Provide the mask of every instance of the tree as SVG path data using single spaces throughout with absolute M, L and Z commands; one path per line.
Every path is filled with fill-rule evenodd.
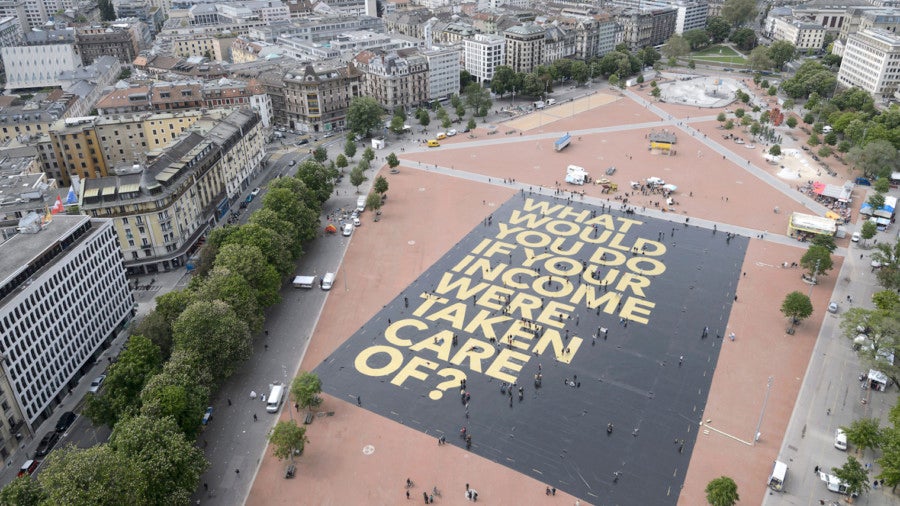
M 368 178 L 364 175 L 364 169 L 359 165 L 358 165 L 352 169 L 350 175 L 350 181 L 353 186 L 356 187 L 356 193 L 359 193 L 359 186 L 365 182 Z
M 786 125 L 790 128 L 795 128 L 798 122 L 795 116 L 789 116 L 785 122 Z
M 738 28 L 730 35 L 730 40 L 736 44 L 741 51 L 751 51 L 757 44 L 757 37 L 755 32 L 749 28 Z M 745 0 L 735 0 L 738 1 L 747 1 Z
M 715 506 L 732 506 L 740 500 L 736 483 L 730 477 L 722 476 L 709 482 L 705 490 L 707 499 L 710 505 Z
M 327 149 L 323 146 L 317 146 L 313 152 L 313 156 L 314 160 L 320 164 L 324 163 L 328 158 Z
M 737 27 L 754 18 L 757 13 L 755 0 L 726 0 L 722 8 L 721 17 L 733 26 Z
M 382 176 L 378 176 L 375 181 L 373 185 L 373 189 L 376 194 L 381 195 L 386 193 L 389 187 L 388 182 L 386 178 Z
M 724 123 L 723 128 L 727 130 L 730 130 L 734 128 L 734 121 L 730 119 L 729 119 Z
M 224 302 L 232 308 L 239 319 L 246 322 L 251 333 L 262 331 L 264 320 L 264 315 L 262 310 L 258 305 L 255 291 L 250 287 L 242 276 L 218 265 L 210 273 L 202 283 L 197 283 L 198 300 L 212 301 L 219 300 Z M 288 260 L 298 258 L 302 252 L 301 242 L 295 240 L 297 235 L 293 233 L 291 224 L 276 217 L 270 210 L 263 209 L 254 213 L 250 219 L 254 219 L 262 212 L 270 215 L 269 220 L 254 220 L 252 224 L 253 228 L 267 230 L 269 238 L 276 239 L 279 245 L 271 247 L 276 255 L 283 255 Z M 294 262 L 286 261 L 287 266 L 292 266 Z M 265 223 L 265 227 L 259 223 Z
M 315 161 L 306 160 L 298 165 L 295 177 L 301 180 L 310 191 L 314 192 L 319 202 L 324 204 L 333 194 L 335 181 L 338 175 L 337 171 L 327 168 L 319 159 L 318 150 L 323 148 L 319 147 L 316 151 Z
M 875 192 L 867 199 L 867 203 L 873 208 L 871 209 L 877 210 L 883 207 L 885 203 L 885 197 L 883 193 Z
M 299 375 L 292 380 L 290 391 L 293 398 L 301 409 L 305 409 L 317 406 L 320 401 L 318 396 L 321 392 L 321 380 L 316 374 L 309 372 L 301 371 Z
M 687 41 L 690 46 L 691 50 L 695 50 L 708 46 L 710 39 L 708 33 L 703 29 L 695 29 L 686 31 L 681 35 Z
M 829 96 L 833 91 L 837 82 L 835 72 L 828 68 L 813 60 L 808 60 L 802 64 L 793 77 L 782 82 L 781 87 L 789 97 L 795 99 L 809 97 L 813 103 L 807 102 L 806 109 L 812 109 L 815 103 L 812 99 L 813 92 L 818 96 Z
M 875 192 L 885 193 L 889 192 L 890 188 L 890 182 L 888 178 L 882 177 L 878 177 L 873 183 L 873 188 Z
M 371 192 L 366 199 L 366 208 L 372 211 L 378 211 L 382 207 L 383 201 L 380 195 L 374 192 Z
M 470 130 L 474 130 L 477 126 L 476 122 L 474 118 L 469 118 L 468 122 L 467 123 L 467 128 Z
M 353 134 L 364 137 L 368 137 L 371 130 L 375 130 L 381 127 L 381 117 L 383 113 L 382 107 L 374 98 L 364 96 L 353 98 L 347 112 L 347 124 L 349 129 Z
M 480 113 L 484 112 L 491 107 L 492 103 L 489 90 L 485 89 L 476 83 L 471 83 L 466 87 L 465 92 L 466 102 L 468 106 L 472 108 L 476 116 L 484 116 Z
M 875 140 L 862 147 L 852 147 L 847 155 L 847 160 L 858 169 L 862 170 L 865 177 L 873 178 L 880 177 L 889 177 L 892 172 L 896 171 L 898 167 L 897 150 L 891 143 L 885 140 Z
M 239 364 L 251 355 L 249 330 L 247 323 L 237 318 L 233 309 L 223 302 L 219 301 L 206 302 L 201 300 L 186 308 L 173 327 L 176 351 L 180 349 L 195 354 L 214 376 L 214 381 L 221 381 L 231 376 Z
M 877 224 L 873 222 L 866 220 L 862 225 L 860 231 L 860 235 L 862 240 L 867 241 L 875 236 L 877 232 Z
M 690 44 L 683 36 L 675 34 L 670 37 L 662 48 L 662 54 L 669 59 L 676 59 L 685 56 L 690 53 L 691 49 Z
M 48 504 L 97 505 L 146 504 L 145 497 L 147 485 L 144 481 L 137 464 L 123 454 L 116 452 L 107 443 L 84 449 L 71 446 L 55 450 L 48 455 L 39 480 L 46 494 Z
M 823 247 L 827 249 L 830 253 L 834 253 L 837 247 L 834 237 L 830 235 L 818 234 L 813 237 L 810 244 Z
M 713 43 L 719 43 L 727 40 L 732 28 L 731 24 L 721 17 L 715 16 L 717 17 L 709 17 L 707 20 L 706 31 Z
M 777 69 L 781 69 L 785 64 L 793 59 L 796 53 L 796 48 L 791 42 L 780 40 L 772 43 L 769 47 L 769 56 Z
M 865 418 L 853 421 L 849 427 L 841 427 L 846 434 L 848 442 L 856 446 L 859 450 L 861 454 L 867 449 L 875 449 L 881 446 L 881 430 L 879 426 L 879 420 L 875 418 Z
M 302 426 L 298 426 L 293 420 L 289 421 L 279 421 L 269 433 L 268 437 L 273 449 L 273 455 L 281 461 L 289 457 L 293 462 L 293 455 L 302 453 L 306 443 L 308 440 L 305 435 L 306 428 Z
M 515 71 L 510 67 L 506 65 L 500 65 L 495 70 L 493 78 L 491 80 L 491 91 L 496 94 L 501 96 L 501 98 L 506 94 L 515 91 L 516 77 Z
M 776 144 L 769 149 L 769 153 L 773 156 L 780 156 L 781 154 L 781 150 L 780 145 Z
M 773 62 L 769 53 L 769 48 L 762 46 L 758 46 L 753 49 L 750 54 L 748 59 L 750 68 L 753 70 L 766 70 L 772 68 Z
M 900 482 L 900 428 L 897 421 L 894 421 L 894 427 L 886 428 L 883 434 L 882 456 L 877 461 L 882 470 L 880 474 L 876 476 L 877 479 L 884 480 L 884 484 L 895 489 Z M 894 414 L 900 404 L 898 404 L 891 410 L 891 414 Z M 894 420 L 898 419 L 895 415 Z
M 344 154 L 338 154 L 338 155 L 335 160 L 335 166 L 342 170 L 341 171 L 349 165 L 347 158 Z
M 391 120 L 390 126 L 389 128 L 392 133 L 399 135 L 403 133 L 404 129 L 405 122 L 405 118 L 401 116 L 393 116 Z
M 430 124 L 430 117 L 429 113 L 425 110 L 424 109 L 420 109 L 421 113 L 416 116 L 421 126 L 426 127 Z
M 162 370 L 162 358 L 159 348 L 144 336 L 133 334 L 128 340 L 128 347 L 122 350 L 116 362 L 110 365 L 104 385 L 105 390 L 103 396 L 88 396 L 84 412 L 95 425 L 104 424 L 113 428 L 122 416 L 137 413 L 140 408 L 140 394 L 147 381 Z
M 362 159 L 363 159 L 370 163 L 374 160 L 375 156 L 374 150 L 370 147 L 366 147 L 362 155 Z
M 808 296 L 799 291 L 793 291 L 786 296 L 781 307 L 781 311 L 784 316 L 791 319 L 791 330 L 797 324 L 810 316 L 813 312 L 813 306 Z
M 873 260 L 878 261 L 881 265 L 877 273 L 877 278 L 882 286 L 886 289 L 900 290 L 900 239 L 892 243 L 884 243 L 876 244 L 876 249 L 871 256 Z
M 869 490 L 868 474 L 860 462 L 852 456 L 848 455 L 847 462 L 840 468 L 833 467 L 832 470 L 834 476 L 844 483 L 847 488 L 847 494 L 852 496 L 860 494 Z
M 0 505 L 5 506 L 38 506 L 46 501 L 47 497 L 39 481 L 34 479 L 30 476 L 24 476 L 15 479 L 0 490 Z
M 113 21 L 117 18 L 114 6 L 111 0 L 99 0 L 98 5 L 101 17 L 101 21 Z
M 872 295 L 872 301 L 876 308 L 883 311 L 891 311 L 900 308 L 900 295 L 893 291 L 887 290 L 881 290 Z
M 827 248 L 821 246 L 811 245 L 806 252 L 801 258 L 800 262 L 800 266 L 807 270 L 808 276 L 815 284 L 817 276 L 822 275 L 826 275 L 828 271 L 832 269 L 833 263 L 830 253 Z
M 654 87 L 651 92 L 651 95 L 655 98 L 659 98 L 661 94 L 661 92 L 660 88 L 656 87 Z
M 619 85 L 620 81 L 619 77 L 617 74 L 613 74 L 608 78 L 609 85 L 614 87 Z
M 442 128 L 446 129 L 450 127 L 452 124 L 452 120 L 448 117 L 442 117 L 441 122 Z
M 460 71 L 460 90 L 464 90 L 470 83 L 475 82 L 475 78 L 466 70 L 464 69 Z
M 725 113 L 724 112 L 720 112 L 717 116 L 717 120 L 718 122 L 722 122 L 726 121 L 727 117 Z
M 344 145 L 344 153 L 348 159 L 352 159 L 355 155 L 357 151 L 357 145 L 355 141 L 351 138 L 347 138 Z
M 188 504 L 200 478 L 208 464 L 201 449 L 185 437 L 172 417 L 159 418 L 144 416 L 138 416 L 123 420 L 116 425 L 110 438 L 109 445 L 117 452 L 135 464 L 146 487 L 145 501 L 150 504 Z
M 395 153 L 391 152 L 386 158 L 386 161 L 388 165 L 391 169 L 393 169 L 398 166 L 399 166 L 400 162 Z

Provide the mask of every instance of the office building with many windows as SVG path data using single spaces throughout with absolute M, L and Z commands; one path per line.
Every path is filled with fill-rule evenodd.
M 0 424 L 0 457 L 6 460 L 19 445 L 17 441 L 30 434 L 51 415 L 104 349 L 133 316 L 134 301 L 125 274 L 122 256 L 112 221 L 84 216 L 56 215 L 49 217 L 31 213 L 20 221 L 19 233 L 0 246 L 0 367 L 0 408 L 4 412 Z
M 891 100 L 898 91 L 898 83 L 900 83 L 900 37 L 882 29 L 868 29 L 848 36 L 837 80 L 840 87 L 858 87 L 870 93 L 878 101 Z

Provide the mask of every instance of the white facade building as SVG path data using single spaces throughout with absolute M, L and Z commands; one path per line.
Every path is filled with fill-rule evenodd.
M 812 51 L 819 50 L 823 48 L 826 31 L 826 28 L 817 24 L 798 20 L 791 18 L 774 18 L 772 25 L 772 39 L 790 42 L 800 51 Z
M 492 79 L 496 68 L 505 63 L 505 38 L 498 35 L 477 34 L 473 39 L 464 40 L 464 67 L 480 84 Z
M 422 53 L 428 61 L 429 73 L 429 101 L 446 99 L 453 95 L 460 93 L 460 47 L 449 47 L 423 51 Z
M 692 1 L 679 0 L 675 2 L 668 2 L 673 6 L 677 8 L 677 12 L 675 34 L 682 34 L 687 31 L 698 29 L 705 29 L 707 22 L 709 6 L 706 0 Z
M 6 89 L 55 87 L 61 84 L 58 78 L 61 72 L 72 71 L 81 66 L 81 58 L 76 54 L 73 43 L 64 43 L 60 44 L 49 44 L 26 46 L 14 46 L 0 48 L 0 55 L 4 63 L 7 76 Z
M 29 226 L 20 226 L 21 232 L 0 246 L 0 319 L 2 326 L 0 337 L 0 369 L 0 395 L 7 397 L 4 403 L 14 414 L 5 413 L 4 420 L 21 419 L 32 433 L 40 423 L 48 418 L 83 374 L 82 367 L 96 360 L 105 343 L 109 342 L 132 316 L 134 302 L 125 274 L 122 256 L 112 221 L 84 216 L 54 215 L 50 223 L 41 225 L 43 216 L 30 215 L 38 220 Z
M 898 90 L 898 82 L 900 82 L 900 37 L 882 29 L 870 29 L 849 35 L 843 53 L 843 57 L 837 79 L 839 85 L 846 87 L 859 87 L 872 94 L 876 101 L 890 99 Z

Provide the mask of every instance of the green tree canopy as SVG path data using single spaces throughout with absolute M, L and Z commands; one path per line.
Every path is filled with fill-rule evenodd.
M 814 236 L 811 240 L 811 244 L 824 247 L 831 253 L 835 251 L 837 247 L 834 237 L 829 235 L 820 234 Z
M 292 459 L 295 452 L 302 453 L 306 443 L 308 440 L 305 435 L 306 428 L 302 426 L 298 426 L 293 420 L 289 421 L 279 421 L 269 433 L 268 437 L 273 449 L 273 455 L 280 460 L 288 458 Z
M 748 59 L 750 68 L 754 70 L 766 70 L 772 68 L 774 64 L 771 58 L 769 49 L 765 46 L 758 46 L 752 50 Z
M 47 498 L 42 486 L 39 481 L 34 479 L 30 476 L 24 476 L 15 479 L 0 490 L 0 506 L 40 506 Z
M 330 169 L 318 161 L 307 160 L 298 165 L 296 175 L 297 178 L 304 182 L 307 188 L 315 193 L 320 204 L 323 204 L 332 196 L 334 188 L 334 183 L 338 175 L 337 171 Z
M 133 463 L 141 475 L 146 489 L 145 500 L 150 504 L 165 505 L 188 504 L 203 472 L 207 466 L 202 450 L 186 438 L 179 428 L 174 419 L 170 417 L 157 418 L 144 416 L 138 416 L 123 420 L 115 426 L 109 444 L 117 453 L 124 456 Z
M 101 444 L 86 449 L 82 449 L 71 446 L 55 450 L 48 455 L 40 476 L 40 481 L 50 504 L 61 505 L 93 505 L 97 506 L 142 505 L 150 504 L 146 499 L 147 485 L 136 463 L 123 454 L 114 451 L 109 445 Z
M 389 128 L 392 133 L 399 135 L 403 133 L 403 129 L 405 124 L 405 118 L 400 116 L 395 116 L 392 117 Z
M 381 195 L 387 192 L 389 185 L 387 179 L 383 176 L 379 175 L 376 179 L 373 185 L 373 189 L 375 193 Z
M 239 319 L 247 323 L 250 332 L 254 333 L 262 330 L 264 322 L 264 315 L 262 310 L 258 305 L 255 291 L 249 286 L 243 276 L 232 272 L 228 269 L 220 266 L 215 268 L 196 289 L 199 299 L 210 302 L 216 300 L 223 301 L 231 307 Z M 286 234 L 278 236 L 282 238 L 287 238 Z
M 847 160 L 858 169 L 862 171 L 865 176 L 871 178 L 883 177 L 888 178 L 890 174 L 898 169 L 897 150 L 891 143 L 885 140 L 875 140 L 862 147 L 856 146 L 852 148 L 847 155 Z
M 681 35 L 690 46 L 691 50 L 697 50 L 706 47 L 710 43 L 710 38 L 705 29 L 695 29 L 686 31 Z
M 264 254 L 257 246 L 241 244 L 229 244 L 222 247 L 216 259 L 216 266 L 226 268 L 231 272 L 242 276 L 255 291 L 258 305 L 262 308 L 267 308 L 277 303 L 280 299 L 279 291 L 281 283 L 281 277 L 277 269 L 268 263 Z
M 357 151 L 357 145 L 355 141 L 351 138 L 347 138 L 344 145 L 344 153 L 348 159 L 352 159 L 355 155 Z
M 862 453 L 867 449 L 875 449 L 880 447 L 881 436 L 881 432 L 879 420 L 874 418 L 866 418 L 853 421 L 850 426 L 842 428 L 846 434 L 848 442 L 856 446 Z
M 833 262 L 830 253 L 827 248 L 821 246 L 813 245 L 808 248 L 806 253 L 801 257 L 800 266 L 807 270 L 808 276 L 813 279 L 820 275 L 826 275 L 833 267 Z
M 707 500 L 711 506 L 732 506 L 740 500 L 736 483 L 730 477 L 722 476 L 709 482 L 705 490 Z
M 738 28 L 730 35 L 730 40 L 735 43 L 740 50 L 745 51 L 751 51 L 757 44 L 757 36 L 754 30 L 750 28 Z M 740 1 L 747 1 L 745 0 L 737 0 Z
M 809 317 L 813 312 L 813 306 L 808 296 L 799 291 L 793 291 L 786 296 L 781 307 L 782 314 L 791 319 L 792 325 Z
M 159 348 L 144 336 L 133 334 L 128 340 L 128 347 L 122 350 L 116 362 L 110 365 L 104 385 L 104 394 L 100 396 L 88 396 L 84 413 L 96 424 L 104 424 L 113 428 L 122 416 L 137 413 L 140 408 L 140 394 L 147 381 L 162 370 L 162 358 Z
M 327 150 L 324 146 L 317 146 L 313 151 L 313 159 L 320 164 L 324 163 L 328 159 L 328 155 Z
M 356 188 L 356 192 L 359 193 L 359 186 L 363 184 L 368 178 L 365 176 L 363 167 L 359 164 L 351 170 L 350 177 L 350 183 Z
M 318 405 L 318 396 L 321 392 L 321 379 L 315 374 L 310 372 L 302 371 L 292 382 L 290 391 L 296 403 L 303 409 L 311 408 Z
M 726 0 L 722 8 L 721 17 L 733 26 L 737 27 L 753 19 L 757 13 L 757 3 L 753 0 Z
M 662 48 L 662 53 L 665 57 L 670 59 L 675 58 L 675 59 L 683 57 L 690 53 L 691 49 L 690 43 L 683 36 L 675 34 L 670 37 Z
M 791 42 L 780 40 L 772 43 L 769 47 L 769 55 L 776 69 L 781 69 L 787 62 L 792 61 L 796 53 L 796 48 Z
M 707 18 L 706 30 L 711 40 L 715 43 L 719 43 L 727 40 L 732 28 L 731 24 L 721 17 L 715 16 Z
M 859 461 L 852 456 L 848 455 L 847 461 L 841 468 L 833 467 L 832 471 L 835 476 L 845 484 L 849 495 L 856 495 L 869 491 L 869 478 L 867 472 Z
M 879 262 L 881 266 L 877 271 L 877 278 L 879 282 L 885 289 L 900 290 L 900 238 L 892 243 L 880 243 L 875 245 L 875 249 L 870 258 Z
M 377 130 L 382 126 L 381 119 L 383 112 L 381 105 L 372 97 L 363 96 L 353 98 L 347 112 L 347 124 L 349 129 L 353 134 L 365 137 L 369 136 L 370 131 Z
M 249 330 L 246 322 L 238 319 L 233 309 L 222 301 L 201 301 L 193 304 L 184 311 L 174 325 L 175 350 L 182 349 L 197 356 L 209 369 L 214 375 L 214 381 L 221 381 L 231 376 L 239 364 L 249 358 L 251 352 Z

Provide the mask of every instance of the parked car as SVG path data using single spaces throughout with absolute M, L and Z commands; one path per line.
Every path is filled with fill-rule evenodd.
M 353 230 L 354 227 L 352 223 L 348 223 L 343 226 L 342 233 L 343 236 L 349 236 L 352 234 Z
M 46 434 L 41 440 L 37 448 L 36 452 L 36 456 L 41 457 L 47 455 L 53 448 L 60 438 L 59 433 L 54 431 Z
M 298 146 L 307 144 L 310 142 L 308 138 L 302 138 L 304 139 L 300 139 L 297 143 Z
M 838 303 L 833 301 L 829 303 L 827 310 L 831 313 L 837 313 L 838 311 Z
M 40 461 L 36 460 L 27 460 L 21 467 L 16 477 L 20 477 L 33 474 L 37 468 L 40 464 Z
M 100 375 L 92 381 L 90 385 L 89 392 L 96 394 L 99 390 L 107 375 Z
M 851 241 L 854 242 L 859 242 L 861 238 L 861 236 L 860 232 L 854 232 L 851 237 Z
M 254 197 L 258 195 L 260 193 L 261 189 L 258 187 L 256 187 L 251 193 Z
M 451 129 L 447 131 L 447 136 L 450 137 L 457 135 L 457 133 L 458 133 L 456 129 Z
M 56 425 L 56 432 L 60 433 L 65 432 L 69 428 L 76 418 L 76 415 L 70 411 L 65 411 L 60 417 Z
M 847 451 L 847 438 L 846 434 L 843 429 L 837 428 L 835 432 L 834 443 L 835 448 L 843 451 Z

